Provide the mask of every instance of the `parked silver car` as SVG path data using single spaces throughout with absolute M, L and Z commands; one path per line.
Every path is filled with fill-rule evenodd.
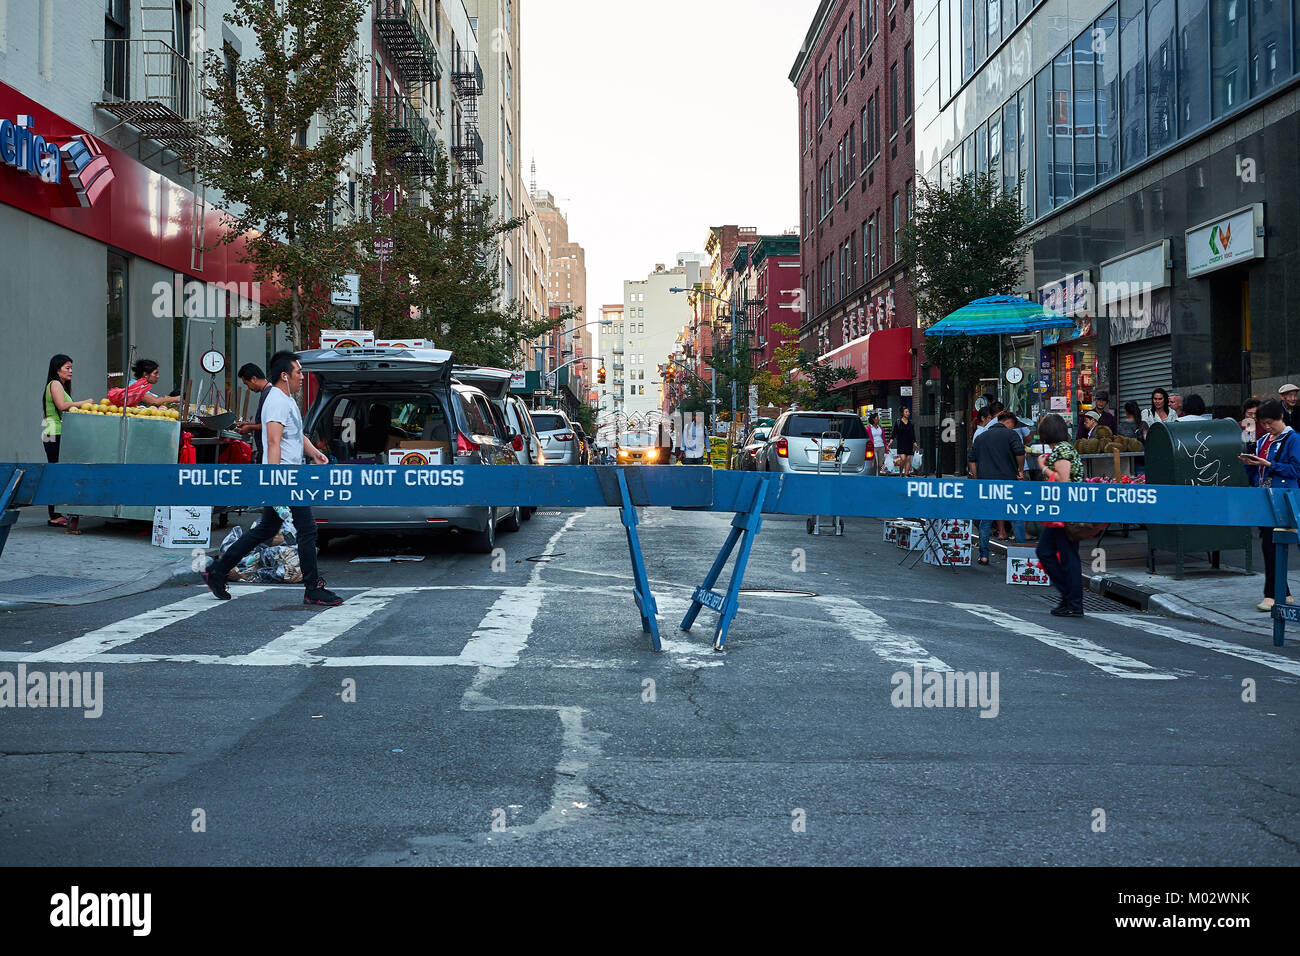
M 515 453 L 517 463 L 523 465 L 541 464 L 541 444 L 526 407 L 521 400 L 509 393 L 512 373 L 506 370 L 486 367 L 455 366 L 453 370 L 454 380 L 478 388 L 487 395 L 506 430 L 505 435 Z M 537 507 L 521 507 L 521 514 L 524 520 L 529 520 L 536 511 Z
M 739 453 L 739 471 L 758 471 L 758 456 L 766 445 L 771 428 L 767 427 L 761 427 L 755 429 Z
M 506 432 L 485 392 L 452 379 L 452 353 L 440 349 L 370 349 L 313 350 L 301 354 L 303 370 L 315 376 L 314 398 L 305 418 L 305 428 L 315 444 L 340 464 L 388 463 L 393 452 L 439 455 L 446 465 L 514 465 L 517 459 Z M 490 507 L 388 508 L 317 508 L 318 547 L 346 534 L 436 532 L 452 530 L 466 537 L 469 550 L 488 554 L 496 547 L 496 530 L 517 531 L 523 515 L 517 506 Z
M 798 473 L 838 473 L 843 462 L 842 474 L 873 474 L 874 449 L 869 447 L 869 435 L 857 414 L 840 412 L 794 411 L 783 414 L 773 427 L 766 443 L 758 454 L 758 470 L 763 472 Z
M 532 410 L 531 417 L 541 442 L 546 465 L 575 465 L 581 463 L 581 451 L 577 435 L 567 415 L 562 411 L 554 409 Z

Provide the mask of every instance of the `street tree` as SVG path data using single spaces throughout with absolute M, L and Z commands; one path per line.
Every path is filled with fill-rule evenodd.
M 514 368 L 524 365 L 523 344 L 577 318 L 578 313 L 567 311 L 556 318 L 529 319 L 519 302 L 505 302 L 500 279 L 498 240 L 523 226 L 523 219 L 500 220 L 494 215 L 494 198 L 479 195 L 439 142 L 431 141 L 430 154 L 413 163 L 409 153 L 389 143 L 386 116 L 377 112 L 370 122 L 371 151 L 375 163 L 364 179 L 365 194 L 372 197 L 369 211 L 352 228 L 361 279 L 361 309 L 368 325 L 385 338 L 426 338 L 455 353 L 459 363 Z
M 207 78 L 202 128 L 212 147 L 199 151 L 195 161 L 199 177 L 219 195 L 214 204 L 226 220 L 219 244 L 245 239 L 244 260 L 252 266 L 255 280 L 276 287 L 281 297 L 262 306 L 263 322 L 289 324 L 294 345 L 302 347 L 308 320 L 328 314 L 331 296 L 353 256 L 349 233 L 335 228 L 335 211 L 345 207 L 347 161 L 363 147 L 367 131 L 361 111 L 332 108 L 340 96 L 356 90 L 362 70 L 355 53 L 358 26 L 366 10 L 367 0 L 235 0 L 226 20 L 232 25 L 252 32 L 257 45 L 229 67 L 215 51 L 206 52 L 204 66 Z
M 779 407 L 797 404 L 801 407 L 822 410 L 833 409 L 842 403 L 833 393 L 839 382 L 854 377 L 854 370 L 817 361 L 800 348 L 797 329 L 783 323 L 774 323 L 771 328 L 779 343 L 773 351 L 778 370 L 775 374 L 765 370 L 758 374 L 760 402 Z
M 902 258 L 908 270 L 908 285 L 919 315 L 935 321 L 981 297 L 1012 293 L 1021 281 L 1028 241 L 1019 234 L 1025 224 L 1018 191 L 1003 192 L 1001 173 L 995 169 L 986 173 L 968 174 L 945 188 L 919 178 L 913 218 L 901 231 Z M 926 338 L 925 353 L 928 362 L 939 367 L 945 377 L 957 384 L 972 382 L 997 369 L 997 336 L 947 336 Z

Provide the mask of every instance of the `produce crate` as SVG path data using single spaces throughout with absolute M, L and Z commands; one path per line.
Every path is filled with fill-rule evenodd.
M 102 464 L 177 464 L 181 422 L 167 418 L 148 418 L 128 416 L 125 422 L 125 446 L 122 445 L 122 417 L 118 415 L 96 415 L 84 413 L 66 413 L 63 418 L 60 458 L 61 463 Z M 127 519 L 154 522 L 155 512 L 154 506 L 97 506 L 77 505 L 75 511 L 55 506 L 63 514 Z

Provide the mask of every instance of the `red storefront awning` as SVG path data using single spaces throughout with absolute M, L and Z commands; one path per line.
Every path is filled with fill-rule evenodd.
M 828 353 L 822 358 L 823 362 L 852 368 L 857 374 L 853 379 L 840 382 L 836 387 L 842 389 L 857 384 L 870 381 L 910 381 L 912 377 L 911 351 L 913 330 L 909 327 L 879 330 Z

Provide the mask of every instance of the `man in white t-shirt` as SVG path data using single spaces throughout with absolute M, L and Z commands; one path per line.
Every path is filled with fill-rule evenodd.
M 300 466 L 306 457 L 316 464 L 328 464 L 328 457 L 316 448 L 304 434 L 301 413 L 292 396 L 300 390 L 305 377 L 297 356 L 291 352 L 279 352 L 272 359 L 267 377 L 272 384 L 261 411 L 264 464 Z M 317 567 L 316 524 L 310 506 L 289 507 L 297 535 L 297 546 L 305 591 L 304 604 L 311 606 L 336 606 L 343 603 L 342 599 L 326 589 Z M 229 600 L 231 596 L 226 586 L 228 572 L 258 546 L 271 541 L 284 523 L 274 507 L 264 507 L 256 527 L 245 534 L 224 554 L 220 556 L 203 576 L 208 587 L 219 600 Z
M 683 457 L 685 465 L 702 465 L 704 458 L 704 430 L 697 416 L 690 414 L 683 427 Z

